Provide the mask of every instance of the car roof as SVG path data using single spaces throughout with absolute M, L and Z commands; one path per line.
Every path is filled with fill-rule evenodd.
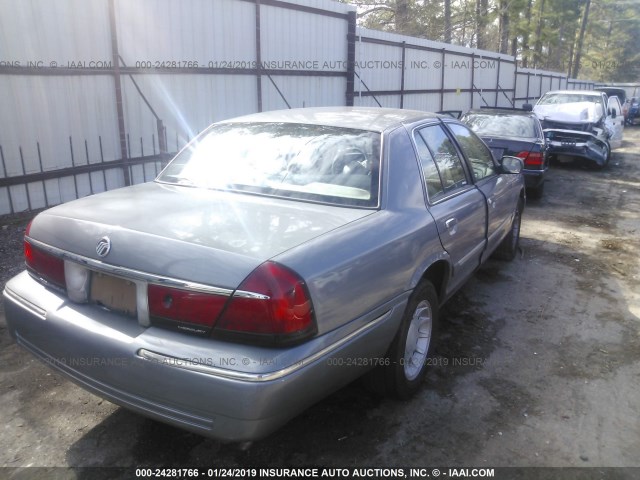
M 511 109 L 507 108 L 503 109 L 497 108 L 489 108 L 485 109 L 475 109 L 467 111 L 464 115 L 470 114 L 493 115 L 501 116 L 504 115 L 512 115 L 525 116 L 535 118 L 537 118 L 533 112 L 520 109 Z
M 260 123 L 299 123 L 341 127 L 380 132 L 384 131 L 392 127 L 414 122 L 423 119 L 438 119 L 442 116 L 432 113 L 414 110 L 365 107 L 317 107 L 315 108 L 301 108 L 263 112 L 225 120 L 221 123 L 253 122 Z
M 553 91 L 549 91 L 544 94 L 544 95 L 551 94 L 571 94 L 582 95 L 601 96 L 602 92 L 590 90 L 557 90 Z

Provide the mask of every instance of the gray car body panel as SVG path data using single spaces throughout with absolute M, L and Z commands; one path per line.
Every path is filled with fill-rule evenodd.
M 346 208 L 228 192 L 199 189 L 151 182 L 88 197 L 55 207 L 36 217 L 31 226 L 31 236 L 46 244 L 112 265 L 124 265 L 135 270 L 233 289 L 259 264 L 289 249 L 370 214 L 373 210 Z M 103 259 L 96 254 L 96 244 L 104 236 L 108 236 L 112 243 L 111 253 Z
M 330 361 L 335 358 L 381 358 L 387 347 L 387 340 L 397 329 L 403 310 L 403 302 L 383 308 L 385 312 L 377 322 L 366 321 L 367 329 L 342 345 L 337 342 L 352 332 L 339 331 L 319 337 L 287 351 L 233 344 L 207 339 L 191 338 L 187 344 L 183 334 L 151 327 L 143 330 L 136 324 L 110 312 L 98 311 L 86 305 L 73 305 L 43 287 L 27 274 L 23 273 L 9 282 L 4 292 L 7 319 L 11 319 L 9 331 L 18 343 L 52 367 L 59 370 L 81 386 L 118 404 L 143 414 L 197 433 L 227 441 L 239 441 L 263 437 L 314 402 L 348 383 L 367 369 L 363 366 L 340 367 Z M 234 374 L 228 376 L 181 368 L 180 364 L 195 362 Z M 47 312 L 44 318 L 24 309 L 26 291 L 35 294 L 26 296 Z M 164 355 L 162 360 L 150 361 L 140 357 L 141 348 Z M 264 374 L 294 366 L 289 374 L 261 381 Z M 314 359 L 311 355 L 333 346 L 326 354 Z M 244 378 L 239 373 L 253 374 Z M 14 291 L 20 292 L 18 302 Z
M 85 260 L 95 270 L 120 267 L 232 290 L 264 260 L 274 260 L 294 270 L 305 280 L 314 305 L 318 334 L 296 346 L 272 348 L 194 336 L 147 325 L 140 321 L 86 304 L 75 304 L 57 292 L 46 288 L 26 272 L 9 281 L 4 292 L 9 332 L 23 346 L 80 385 L 119 404 L 149 416 L 221 440 L 241 441 L 263 437 L 311 404 L 361 375 L 373 366 L 372 361 L 345 366 L 344 359 L 382 359 L 399 327 L 409 295 L 436 261 L 446 266 L 439 290 L 441 303 L 451 296 L 491 252 L 507 232 L 524 187 L 522 175 L 500 174 L 468 189 L 475 199 L 469 203 L 459 194 L 430 207 L 410 133 L 415 126 L 441 122 L 440 117 L 399 110 L 355 109 L 351 119 L 348 109 L 311 109 L 247 117 L 252 121 L 324 121 L 330 124 L 382 129 L 382 155 L 380 209 L 352 208 L 238 193 L 210 191 L 152 183 L 109 192 L 60 206 L 38 215 L 31 226 L 30 237 L 57 250 L 70 252 L 67 261 Z M 462 234 L 452 235 L 443 246 L 432 210 L 439 208 L 446 218 L 448 206 L 456 205 L 454 215 L 471 218 L 468 231 L 477 237 L 471 241 Z M 96 244 L 103 235 L 111 236 L 113 250 L 103 259 L 96 254 Z M 504 204 L 495 207 L 494 220 L 486 221 L 490 200 Z M 455 265 L 454 256 L 466 258 L 465 269 Z M 111 364 L 103 359 L 121 359 L 121 364 Z M 143 279 L 137 288 L 147 288 Z

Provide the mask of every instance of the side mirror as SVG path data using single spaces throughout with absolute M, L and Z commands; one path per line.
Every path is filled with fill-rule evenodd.
M 525 111 L 533 111 L 533 105 L 528 103 L 526 103 L 522 105 L 522 109 Z
M 521 173 L 524 167 L 523 161 L 520 158 L 511 156 L 503 156 L 500 162 L 502 166 L 502 173 L 517 174 Z
M 617 115 L 617 112 L 615 108 L 611 109 L 611 115 L 613 119 L 615 119 Z

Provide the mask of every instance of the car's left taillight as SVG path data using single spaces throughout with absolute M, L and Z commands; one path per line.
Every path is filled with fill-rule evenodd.
M 543 169 L 544 159 L 542 152 L 530 152 L 524 151 L 517 154 L 517 157 L 522 159 L 526 169 Z
M 64 260 L 55 256 L 41 248 L 33 244 L 30 240 L 29 236 L 31 225 L 31 221 L 26 228 L 24 240 L 24 252 L 27 269 L 32 275 L 48 285 L 62 289 L 66 289 L 65 272 Z

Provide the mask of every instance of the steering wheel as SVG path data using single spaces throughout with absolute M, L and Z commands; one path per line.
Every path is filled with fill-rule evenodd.
M 367 157 L 364 151 L 357 147 L 348 147 L 339 150 L 333 158 L 331 166 L 331 172 L 336 175 L 345 173 L 346 174 L 363 174 L 365 175 L 369 173 L 369 169 L 367 165 Z

